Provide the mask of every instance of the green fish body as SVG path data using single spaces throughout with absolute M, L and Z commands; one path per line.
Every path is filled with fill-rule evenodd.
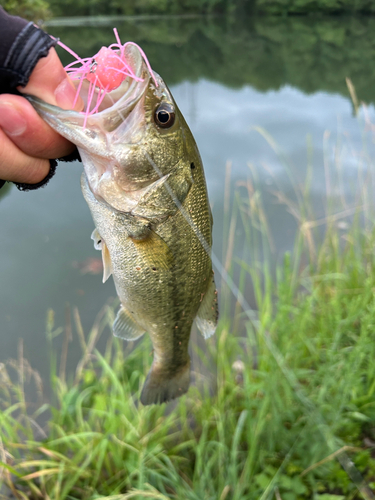
M 103 282 L 112 274 L 121 306 L 113 326 L 114 335 L 128 340 L 135 340 L 147 331 L 153 343 L 154 360 L 141 394 L 141 402 L 146 405 L 168 401 L 187 392 L 190 381 L 190 361 L 188 346 L 193 320 L 206 338 L 214 333 L 218 318 L 217 295 L 213 275 L 210 253 L 212 242 L 212 220 L 201 158 L 191 132 L 162 79 L 156 74 L 156 85 L 136 48 L 130 46 L 128 57 L 142 82 L 126 79 L 120 87 L 106 96 L 98 113 L 89 116 L 84 127 L 82 114 L 72 111 L 65 111 L 32 97 L 30 100 L 41 116 L 57 131 L 77 145 L 84 165 L 81 184 L 84 197 L 90 209 L 96 228 L 92 236 L 96 248 L 102 251 L 104 270 Z

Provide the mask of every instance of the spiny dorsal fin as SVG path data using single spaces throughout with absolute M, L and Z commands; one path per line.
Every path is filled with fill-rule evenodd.
M 208 288 L 204 296 L 196 317 L 196 323 L 198 328 L 201 332 L 204 338 L 206 339 L 213 335 L 216 329 L 218 320 L 218 306 L 217 293 L 213 275 L 212 274 L 212 279 Z
M 135 340 L 144 334 L 145 330 L 137 324 L 129 312 L 121 305 L 113 324 L 113 332 L 115 336 L 126 340 L 131 341 Z

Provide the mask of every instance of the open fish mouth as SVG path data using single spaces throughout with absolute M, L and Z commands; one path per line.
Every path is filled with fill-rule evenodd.
M 144 107 L 144 98 L 150 86 L 157 86 L 150 80 L 161 81 L 159 76 L 152 76 L 137 46 L 129 45 L 125 48 L 125 57 L 135 76 L 127 76 L 118 87 L 111 91 L 104 92 L 87 80 L 74 82 L 84 105 L 83 111 L 64 110 L 56 106 L 51 105 L 33 96 L 26 96 L 32 105 L 46 122 L 54 129 L 78 147 L 83 163 L 89 187 L 96 199 L 121 212 L 129 212 L 137 203 L 147 183 L 143 183 L 133 177 L 129 179 L 126 174 L 131 166 L 132 149 L 141 141 L 145 134 L 146 127 Z
M 126 49 L 126 58 L 133 68 L 136 78 L 127 76 L 118 87 L 111 91 L 103 93 L 100 88 L 93 86 L 86 80 L 73 82 L 84 104 L 84 109 L 80 112 L 72 110 L 64 110 L 56 106 L 49 104 L 38 98 L 30 95 L 26 96 L 41 116 L 57 131 L 75 143 L 81 138 L 84 146 L 84 136 L 93 137 L 96 132 L 114 132 L 126 119 L 147 90 L 150 78 L 150 74 L 141 54 L 135 46 L 130 45 Z M 83 129 L 77 137 L 78 128 Z

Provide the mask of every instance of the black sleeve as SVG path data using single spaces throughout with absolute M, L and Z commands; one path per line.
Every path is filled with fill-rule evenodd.
M 57 42 L 46 33 L 32 23 L 18 17 L 7 14 L 1 6 L 0 8 L 0 93 L 6 93 L 20 95 L 22 94 L 16 90 L 18 86 L 26 86 L 30 76 L 35 66 L 41 57 L 46 57 L 51 47 L 55 46 Z M 56 160 L 50 160 L 50 171 L 46 178 L 37 184 L 15 183 L 18 188 L 25 191 L 39 188 L 43 186 L 51 179 L 55 172 L 57 163 Z M 66 161 L 80 160 L 77 149 L 76 152 L 62 159 Z M 6 181 L 0 180 L 0 189 Z
M 56 41 L 47 34 L 32 23 L 18 17 L 9 15 L 0 7 L 0 31 L 1 35 L 0 56 L 0 93 L 17 93 L 16 86 L 25 86 L 29 79 L 31 73 L 39 59 L 46 56 L 52 46 L 56 45 Z

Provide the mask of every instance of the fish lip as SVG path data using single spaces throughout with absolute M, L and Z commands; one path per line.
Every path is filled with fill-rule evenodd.
M 88 115 L 85 128 L 89 129 L 100 123 L 110 120 L 113 115 L 121 116 L 120 124 L 125 121 L 133 109 L 146 92 L 149 85 L 150 75 L 141 82 L 133 81 L 123 96 L 111 106 L 92 115 Z M 58 116 L 60 120 L 65 120 L 76 125 L 83 127 L 85 119 L 85 113 L 72 110 L 65 110 L 57 106 L 47 103 L 38 97 L 30 94 L 22 94 L 37 110 L 53 116 Z M 129 99 L 133 94 L 136 94 L 133 99 Z M 130 102 L 126 103 L 127 99 Z M 110 98 L 111 93 L 108 94 Z

